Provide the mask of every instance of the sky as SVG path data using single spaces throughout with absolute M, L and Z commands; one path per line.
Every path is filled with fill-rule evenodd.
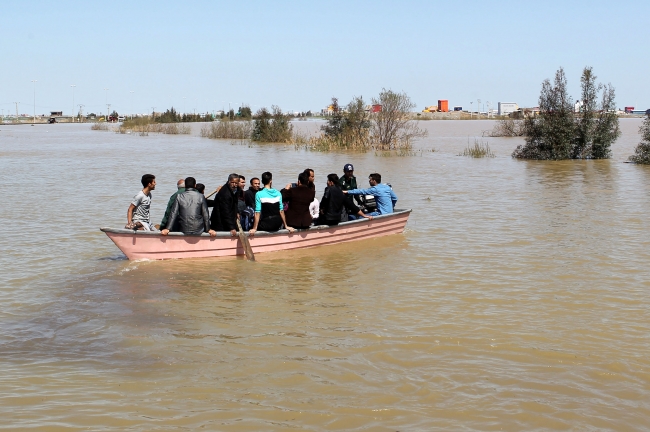
M 344 105 L 357 95 L 369 101 L 385 88 L 409 95 L 418 111 L 445 98 L 451 105 L 475 110 L 479 99 L 495 108 L 498 102 L 515 102 L 524 107 L 536 106 L 542 81 L 564 67 L 573 99 L 579 99 L 580 73 L 585 66 L 591 66 L 600 81 L 615 86 L 617 106 L 650 109 L 650 89 L 647 78 L 650 61 L 648 54 L 650 2 L 633 0 L 621 2 L 592 0 L 496 1 L 435 1 L 331 0 L 320 2 L 276 0 L 272 2 L 170 1 L 97 2 L 32 0 L 28 2 L 3 2 L 0 11 L 1 43 L 0 110 L 15 113 L 15 102 L 19 102 L 19 112 L 30 114 L 36 114 L 62 110 L 66 115 L 83 103 L 85 112 L 105 113 L 107 103 L 121 114 L 162 111 L 173 106 L 181 112 L 210 112 L 246 104 L 254 110 L 275 105 L 286 111 L 321 110 L 336 96 Z

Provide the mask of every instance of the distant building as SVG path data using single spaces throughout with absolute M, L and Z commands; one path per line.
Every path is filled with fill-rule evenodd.
M 453 109 L 455 111 L 462 111 L 462 106 L 454 106 Z
M 630 113 L 635 110 L 635 107 L 629 106 L 627 107 L 624 108 L 624 109 L 626 113 Z
M 498 115 L 502 116 L 511 114 L 519 109 L 517 103 L 509 103 L 499 102 L 498 105 Z
M 62 111 L 54 111 L 50 112 L 50 117 L 61 117 L 63 115 Z
M 574 105 L 574 112 L 577 113 L 581 112 L 582 110 L 583 105 L 584 107 L 584 102 L 580 100 L 577 100 Z
M 448 112 L 448 100 L 438 100 L 438 111 L 441 112 Z

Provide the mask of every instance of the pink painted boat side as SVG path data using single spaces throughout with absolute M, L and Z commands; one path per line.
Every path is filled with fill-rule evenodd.
M 212 257 L 244 255 L 244 250 L 238 237 L 231 237 L 229 233 L 219 233 L 215 238 L 207 234 L 197 235 L 185 235 L 181 233 L 171 233 L 167 236 L 163 236 L 158 232 L 133 231 L 124 229 L 100 228 L 130 260 L 145 259 L 168 259 Z M 291 234 L 286 229 L 274 233 L 258 232 L 249 239 L 254 253 L 260 253 L 319 246 L 373 238 L 403 232 L 412 209 L 394 211 L 394 213 L 375 217 L 371 222 L 366 219 L 342 223 L 337 226 L 316 226 L 306 230 L 299 230 Z

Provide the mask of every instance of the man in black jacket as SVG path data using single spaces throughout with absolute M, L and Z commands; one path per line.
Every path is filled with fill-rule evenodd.
M 232 236 L 237 236 L 237 227 L 236 223 L 238 215 L 237 211 L 238 207 L 238 195 L 240 180 L 239 174 L 230 174 L 227 182 L 219 191 L 216 195 L 214 207 L 210 220 L 210 227 L 216 231 L 230 231 Z
M 185 178 L 185 191 L 177 195 L 176 199 L 173 203 L 169 218 L 168 226 L 173 227 L 177 221 L 181 231 L 185 234 L 201 234 L 206 231 L 212 236 L 216 236 L 216 232 L 210 228 L 207 203 L 205 197 L 196 190 L 196 180 L 192 177 Z M 165 235 L 169 234 L 170 229 L 163 229 L 160 234 Z
M 346 208 L 348 214 L 354 214 L 358 216 L 372 220 L 374 217 L 365 215 L 361 210 L 352 203 L 352 201 L 347 199 L 340 187 L 338 175 L 333 173 L 327 176 L 327 187 L 320 203 L 320 216 L 315 225 L 337 225 L 341 220 L 344 207 Z M 348 221 L 346 216 L 345 221 Z

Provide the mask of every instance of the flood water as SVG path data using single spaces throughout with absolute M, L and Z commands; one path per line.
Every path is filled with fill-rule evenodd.
M 487 121 L 422 121 L 430 136 L 417 143 L 415 156 L 389 157 L 373 154 L 311 153 L 280 145 L 240 145 L 198 137 L 198 124 L 191 135 L 125 135 L 91 130 L 89 125 L 0 126 L 0 231 L 0 429 L 135 431 L 166 430 L 538 430 L 646 430 L 650 428 L 650 222 L 650 168 L 623 163 L 638 142 L 640 120 L 621 120 L 622 136 L 614 146 L 612 160 L 545 162 L 512 160 L 510 154 L 521 138 L 487 138 L 496 158 L 474 159 L 456 156 L 493 124 Z M 140 175 L 151 172 L 158 178 L 152 206 L 153 220 L 159 222 L 178 178 L 193 175 L 210 190 L 225 182 L 230 171 L 253 177 L 272 170 L 278 188 L 294 180 L 305 167 L 314 168 L 319 198 L 329 172 L 341 173 L 344 163 L 353 163 L 360 185 L 365 185 L 368 172 L 380 172 L 399 197 L 398 207 L 413 209 L 405 234 L 314 249 L 258 255 L 255 263 L 239 258 L 129 262 L 98 227 L 123 227 L 130 199 L 140 190 Z M 316 130 L 319 124 L 299 121 L 295 127 Z

